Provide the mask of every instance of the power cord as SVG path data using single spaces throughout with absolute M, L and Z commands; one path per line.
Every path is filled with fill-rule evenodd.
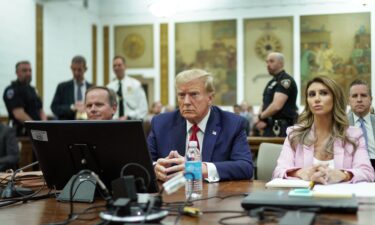
M 15 188 L 15 184 L 14 186 L 16 174 L 22 171 L 39 163 L 40 162 L 36 161 L 23 167 L 16 170 L 13 174 L 10 180 L 5 188 L 2 192 L 1 194 L 2 198 L 12 198 L 18 196 L 16 195 L 22 196 L 26 196 L 30 195 L 31 192 L 32 194 L 32 190 L 28 189 L 22 188 L 23 193 L 20 192 L 19 189 Z M 28 194 L 23 194 L 26 193 Z
M 25 203 L 29 201 L 30 200 L 37 200 L 42 197 L 41 196 L 37 196 L 44 188 L 46 184 L 44 182 L 42 187 L 36 191 L 28 195 L 24 195 L 19 197 L 15 197 L 11 198 L 3 199 L 0 200 L 0 207 L 2 207 L 17 203 L 17 202 L 21 202 Z M 46 195 L 41 195 L 44 196 Z M 4 204 L 1 204 L 2 203 Z
M 61 222 L 49 223 L 49 225 L 65 225 L 77 219 L 81 213 L 74 213 L 74 207 L 73 200 L 74 196 L 77 192 L 80 185 L 85 182 L 90 182 L 94 185 L 93 181 L 86 179 L 83 180 L 78 183 L 76 188 L 74 188 L 74 185 L 79 177 L 84 174 L 88 174 L 95 179 L 97 183 L 100 188 L 99 193 L 101 193 L 101 195 L 107 202 L 106 206 L 109 206 L 108 205 L 111 200 L 108 189 L 106 188 L 104 184 L 100 179 L 93 171 L 89 170 L 81 170 L 81 171 L 77 173 L 77 174 L 72 181 L 70 185 L 69 196 L 70 212 L 67 219 Z
M 247 217 L 248 215 L 243 212 L 242 213 L 241 215 L 233 216 L 224 217 L 219 219 L 218 223 L 222 225 L 234 225 L 234 222 L 233 224 L 229 223 L 226 223 L 225 221 L 233 219 L 235 219 L 243 217 Z M 249 225 L 254 224 L 259 224 L 257 223 L 250 223 L 251 224 Z M 246 223 L 246 224 L 250 224 L 248 223 Z M 236 224 L 238 224 L 237 222 Z
M 147 169 L 143 166 L 137 163 L 129 163 L 125 165 L 124 165 L 121 170 L 120 175 L 120 177 L 123 177 L 126 170 L 127 169 L 132 166 L 134 166 L 142 169 L 145 173 L 147 177 L 147 184 L 146 186 L 148 191 L 149 186 L 150 188 L 151 180 L 151 176 Z M 136 179 L 139 180 L 139 178 Z
M 95 217 L 89 218 L 78 218 L 82 215 L 92 214 L 97 213 L 97 211 L 93 212 L 89 212 L 92 210 L 100 208 L 106 208 L 107 205 L 99 205 L 95 206 L 92 206 L 85 209 L 81 212 L 77 212 L 76 215 L 78 215 L 77 220 L 87 221 L 91 221 L 99 217 L 96 215 Z

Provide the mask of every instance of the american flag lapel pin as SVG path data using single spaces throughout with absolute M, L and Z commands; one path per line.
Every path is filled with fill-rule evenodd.
M 215 135 L 217 134 L 216 131 L 213 131 L 212 134 Z

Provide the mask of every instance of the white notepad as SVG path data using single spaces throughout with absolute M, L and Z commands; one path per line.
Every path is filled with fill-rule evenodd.
M 318 193 L 329 194 L 345 194 L 350 193 L 348 194 L 353 194 L 357 197 L 375 197 L 375 183 L 371 183 L 361 182 L 363 183 L 358 183 L 354 184 L 350 183 L 344 183 L 325 185 L 315 185 L 314 190 L 314 191 Z
M 289 188 L 308 188 L 311 182 L 297 179 L 288 179 L 276 178 L 266 183 L 266 188 L 284 188 L 282 187 Z

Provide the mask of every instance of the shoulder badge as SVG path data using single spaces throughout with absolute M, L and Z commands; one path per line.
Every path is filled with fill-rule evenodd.
M 281 80 L 281 85 L 286 89 L 288 89 L 289 88 L 291 84 L 291 80 L 289 79 L 283 79 L 285 80 Z
M 6 95 L 8 99 L 12 99 L 14 96 L 14 90 L 11 88 L 7 90 Z

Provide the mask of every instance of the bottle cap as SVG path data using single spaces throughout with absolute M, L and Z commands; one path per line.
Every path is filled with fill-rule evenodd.
M 189 141 L 189 142 L 188 146 L 191 147 L 197 147 L 198 145 L 197 141 Z

